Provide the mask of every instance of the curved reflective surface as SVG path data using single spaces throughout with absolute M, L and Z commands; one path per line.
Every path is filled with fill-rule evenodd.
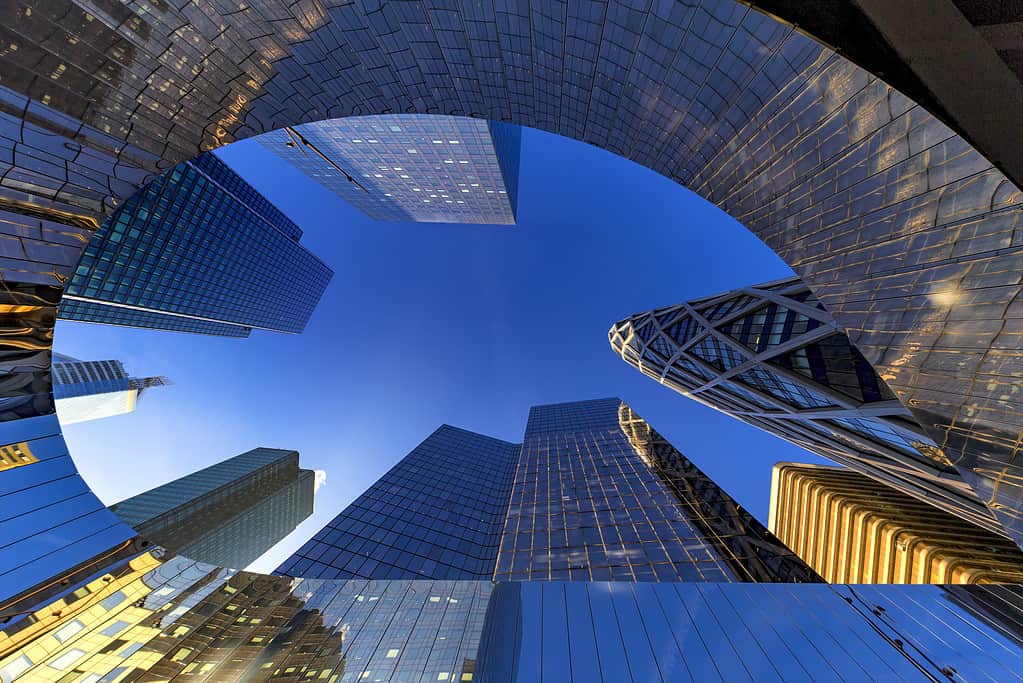
M 576 664 L 547 649 L 538 652 L 537 634 L 608 654 L 600 673 L 606 680 L 653 679 L 710 673 L 680 641 L 691 627 L 669 623 L 656 643 L 641 638 L 647 619 L 672 619 L 719 592 L 741 619 L 720 604 L 698 619 L 714 667 L 723 678 L 769 670 L 759 640 L 748 659 L 734 656 L 733 625 L 767 637 L 809 676 L 855 677 L 976 675 L 1003 681 L 1020 671 L 1016 591 L 923 587 L 845 591 L 829 587 L 693 587 L 605 584 L 498 584 L 502 615 L 514 615 L 499 630 L 494 599 L 483 630 L 486 583 L 392 584 L 319 583 L 260 576 L 162 558 L 103 506 L 77 474 L 53 411 L 50 346 L 57 305 L 82 252 L 106 216 L 159 173 L 227 141 L 307 121 L 372 113 L 447 113 L 529 125 L 601 146 L 681 182 L 740 220 L 794 268 L 1009 535 L 1023 539 L 1023 471 L 1019 464 L 1018 372 L 1020 267 L 1020 191 L 958 135 L 891 87 L 794 30 L 731 0 L 635 7 L 619 2 L 441 9 L 419 1 L 375 6 L 265 3 L 171 7 L 44 0 L 4 6 L 0 119 L 0 310 L 5 322 L 0 354 L 4 389 L 0 428 L 0 619 L 6 619 L 0 670 L 7 679 L 92 680 L 187 675 L 215 680 L 277 676 L 350 680 L 395 680 L 403 648 L 345 650 L 361 627 L 374 643 L 394 624 L 395 643 L 422 622 L 424 644 L 407 655 L 409 680 L 473 680 L 480 662 L 479 678 L 535 680 L 536 667 L 560 681 Z M 358 627 L 341 616 L 386 599 L 400 619 L 383 626 L 366 613 Z M 564 611 L 584 598 L 595 629 L 617 623 L 618 632 L 569 629 Z M 777 591 L 776 612 L 734 607 L 747 590 Z M 429 607 L 443 602 L 458 622 L 459 645 L 438 645 L 447 623 Z M 266 619 L 279 607 L 274 634 L 259 635 L 239 625 Z M 220 647 L 194 632 L 200 623 L 225 637 Z M 487 646 L 477 661 L 471 634 L 482 633 Z M 580 681 L 592 672 L 593 657 L 579 657 Z M 234 595 L 263 616 L 240 614 Z M 104 614 L 137 609 L 112 623 Z M 824 614 L 840 615 L 818 631 Z M 705 636 L 716 622 L 723 636 Z M 445 661 L 430 663 L 435 647 Z

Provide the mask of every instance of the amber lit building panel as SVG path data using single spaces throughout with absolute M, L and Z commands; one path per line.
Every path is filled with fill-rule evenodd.
M 1023 583 L 1023 554 L 1012 542 L 846 468 L 781 462 L 773 468 L 769 528 L 830 583 Z

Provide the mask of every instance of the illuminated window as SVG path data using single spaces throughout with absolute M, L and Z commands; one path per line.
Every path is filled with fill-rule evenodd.
M 71 667 L 76 662 L 85 656 L 86 652 L 77 648 L 73 648 L 58 657 L 49 663 L 49 667 L 60 670 L 65 670 Z
M 80 621 L 76 619 L 61 627 L 53 633 L 54 636 L 59 642 L 64 643 L 84 628 L 84 624 Z

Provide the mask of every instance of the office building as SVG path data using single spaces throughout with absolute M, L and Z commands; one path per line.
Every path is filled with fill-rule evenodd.
M 532 407 L 522 444 L 513 444 L 446 426 L 437 430 L 279 567 L 278 574 L 333 579 L 470 579 L 491 578 L 498 581 L 620 580 L 631 581 L 819 581 L 819 577 L 618 398 Z
M 1014 543 L 849 469 L 796 463 L 777 463 L 772 473 L 769 529 L 830 583 L 1023 583 L 1023 554 Z
M 1023 639 L 1013 605 L 1023 597 L 1019 586 L 885 586 L 632 582 L 528 582 L 292 579 L 221 568 L 152 550 L 120 561 L 39 601 L 24 613 L 6 619 L 0 608 L 0 680 L 8 682 L 191 680 L 248 683 L 267 681 L 491 683 L 515 681 L 634 682 L 765 680 L 1013 680 L 1023 665 Z
M 257 448 L 111 505 L 110 510 L 142 536 L 172 551 L 197 560 L 229 567 L 245 567 L 292 531 L 313 511 L 314 472 L 299 468 L 299 453 L 292 451 L 264 448 Z
M 63 425 L 73 424 L 95 419 L 133 412 L 144 391 L 148 388 L 167 385 L 169 381 L 163 376 L 140 378 L 130 377 L 119 360 L 83 361 L 54 353 L 52 368 L 54 384 L 53 389 L 56 409 Z
M 277 570 L 283 574 L 313 578 L 436 579 L 489 579 L 493 575 L 511 482 L 520 446 L 446 425 L 435 431 L 328 524 Z
M 58 312 L 60 319 L 244 338 L 254 329 L 294 333 L 303 331 L 333 272 L 299 243 L 301 231 L 295 224 L 210 152 L 170 169 L 118 207 L 92 237 L 66 288 Z
M 636 314 L 613 325 L 608 333 L 611 346 L 626 362 L 662 384 L 686 396 L 864 474 L 995 533 L 1005 535 L 1005 531 L 948 458 L 855 347 L 802 281 L 791 278 Z
M 454 223 L 515 224 L 520 152 L 520 127 L 508 124 L 458 116 L 389 114 L 385 115 L 332 119 L 267 133 L 257 138 L 261 144 L 375 220 Z

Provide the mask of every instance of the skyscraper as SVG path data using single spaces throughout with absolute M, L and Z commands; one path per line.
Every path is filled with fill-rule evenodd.
M 253 328 L 295 333 L 303 330 L 333 273 L 327 266 L 299 244 L 301 229 L 215 156 L 209 152 L 167 171 L 119 207 L 92 237 L 66 289 L 57 314 L 62 319 L 245 338 Z
M 497 581 L 602 580 L 649 581 L 817 581 L 819 577 L 618 398 L 533 407 L 521 446 L 446 426 L 437 430 L 278 568 L 280 574 L 325 578 L 492 578 Z
M 63 425 L 71 424 L 135 411 L 136 404 L 147 388 L 169 384 L 166 377 L 133 378 L 128 375 L 120 360 L 83 361 L 54 353 L 53 363 L 54 395 L 56 409 Z
M 520 446 L 446 425 L 435 431 L 328 524 L 277 570 L 281 573 L 305 577 L 397 579 L 427 578 L 442 579 L 489 579 L 493 575 L 514 467 Z
M 777 463 L 772 471 L 769 529 L 830 583 L 1023 583 L 1023 552 L 1013 543 L 847 468 L 793 463 Z
M 382 115 L 333 119 L 280 130 L 259 136 L 260 143 L 375 220 L 462 223 L 511 224 L 515 223 L 520 151 L 520 130 L 518 126 L 471 118 L 441 115 Z
M 1006 532 L 952 464 L 858 351 L 801 280 L 790 278 L 640 313 L 614 324 L 609 331 L 610 346 L 630 365 L 681 394 L 769 432 L 1001 535 Z
M 313 511 L 314 472 L 299 468 L 299 453 L 292 451 L 264 448 L 257 448 L 109 506 L 112 512 L 146 538 L 172 551 L 197 560 L 232 567 L 246 567 L 292 530 Z

